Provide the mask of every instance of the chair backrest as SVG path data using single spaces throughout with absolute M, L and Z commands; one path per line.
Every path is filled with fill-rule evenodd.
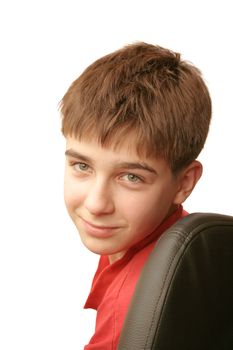
M 121 334 L 118 350 L 205 350 L 233 350 L 233 217 L 225 215 L 208 213 L 194 213 L 180 220 L 162 235 L 156 245 L 144 268 L 136 288 Z

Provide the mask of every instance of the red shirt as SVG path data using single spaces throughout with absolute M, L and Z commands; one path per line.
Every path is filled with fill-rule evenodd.
M 112 264 L 111 265 L 107 256 L 101 256 L 98 267 L 93 280 L 92 287 L 84 308 L 92 308 L 97 310 L 96 323 L 95 332 L 88 345 L 83 348 L 86 350 L 116 350 L 124 320 L 139 277 L 142 269 L 149 255 L 153 249 L 157 240 L 162 233 L 178 220 L 188 214 L 183 209 L 181 205 L 177 210 L 160 225 L 154 232 L 139 243 L 131 248 L 123 257 Z

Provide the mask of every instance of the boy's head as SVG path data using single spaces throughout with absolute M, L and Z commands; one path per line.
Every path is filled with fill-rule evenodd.
M 208 131 L 211 115 L 211 100 L 207 89 L 197 68 L 181 60 L 179 55 L 163 48 L 138 42 L 95 61 L 71 86 L 63 98 L 61 105 L 62 119 L 62 131 L 67 140 L 66 148 L 65 201 L 69 214 L 77 227 L 83 242 L 87 248 L 96 253 L 110 256 L 110 262 L 119 259 L 131 247 L 141 241 L 151 233 L 189 196 L 202 173 L 202 166 L 196 159 L 204 145 Z
M 80 140 L 85 139 L 96 140 L 103 146 L 111 145 L 117 149 L 124 139 L 134 134 L 136 138 L 136 148 L 139 154 L 161 158 L 167 161 L 173 174 L 177 172 L 196 159 L 204 145 L 208 132 L 211 115 L 211 100 L 206 86 L 198 69 L 189 63 L 181 60 L 180 55 L 164 48 L 144 43 L 135 43 L 101 58 L 89 66 L 83 73 L 71 86 L 63 98 L 61 105 L 62 121 L 62 131 L 65 136 L 73 136 Z

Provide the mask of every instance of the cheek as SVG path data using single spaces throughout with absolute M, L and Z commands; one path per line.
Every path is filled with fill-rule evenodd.
M 158 203 L 142 203 L 138 209 L 137 213 L 136 214 L 136 210 L 134 214 L 135 218 L 135 225 L 141 230 L 146 231 L 150 230 L 149 231 L 153 230 L 157 227 L 160 222 L 160 217 L 161 219 L 162 214 L 158 206 Z
M 142 232 L 146 232 L 154 230 L 164 219 L 167 215 L 170 208 L 172 204 L 172 199 L 170 195 L 169 196 L 164 193 L 167 193 L 163 190 L 152 191 L 143 196 L 139 196 L 138 198 L 129 198 L 124 201 L 124 212 L 125 216 L 130 224 L 133 231 Z
M 156 222 L 157 220 L 160 204 L 159 206 L 159 201 L 155 193 L 154 196 L 146 195 L 141 195 L 141 194 L 137 196 L 129 196 L 120 202 L 124 204 L 122 208 L 122 212 L 125 217 L 130 224 L 132 228 L 134 227 L 135 229 L 150 225 Z
M 80 186 L 77 186 L 77 184 L 73 184 L 75 183 L 69 179 L 70 180 L 66 180 L 65 178 L 64 187 L 64 199 L 66 206 L 68 210 L 69 211 L 73 209 L 79 205 L 82 200 L 82 192 Z

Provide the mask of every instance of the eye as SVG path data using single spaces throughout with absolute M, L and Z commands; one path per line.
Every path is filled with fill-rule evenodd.
M 72 165 L 75 170 L 81 172 L 79 171 L 83 172 L 87 171 L 89 168 L 89 166 L 85 163 L 79 162 L 77 162 L 73 164 Z
M 135 183 L 142 182 L 142 179 L 138 176 L 134 174 L 128 173 L 130 174 L 126 174 L 125 177 L 127 180 L 128 181 L 132 183 Z

